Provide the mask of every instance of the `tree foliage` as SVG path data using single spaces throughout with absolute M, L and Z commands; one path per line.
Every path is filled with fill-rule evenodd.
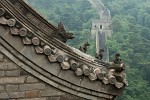
M 112 25 L 114 33 L 113 32 L 112 38 L 107 41 L 107 44 L 109 48 L 111 60 L 114 59 L 113 56 L 115 52 L 117 52 L 121 53 L 123 61 L 127 64 L 128 67 L 126 71 L 127 72 L 127 76 L 129 83 L 129 87 L 126 88 L 125 95 L 122 97 L 118 98 L 118 100 L 150 100 L 150 72 L 150 59 L 149 55 L 150 49 L 150 31 L 149 27 L 150 23 L 150 0 L 102 0 L 105 4 L 111 11 L 112 15 Z

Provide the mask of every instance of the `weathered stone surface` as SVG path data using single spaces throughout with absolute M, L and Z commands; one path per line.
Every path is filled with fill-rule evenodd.
M 123 94 L 123 90 L 122 89 L 124 88 L 119 89 L 116 87 L 109 84 L 105 85 L 104 83 L 101 89 L 101 92 L 113 95 L 122 95 Z
M 44 90 L 45 88 L 45 84 L 41 83 L 35 83 L 33 84 L 20 84 L 19 86 L 19 90 L 21 91 L 25 91 L 28 90 L 26 91 L 31 90 L 37 90 L 35 89 Z
M 12 84 L 7 84 L 5 88 L 6 90 L 6 91 L 10 92 L 14 92 L 19 90 L 19 89 L 18 85 Z
M 62 70 L 59 75 L 60 78 L 65 80 L 69 82 L 79 86 L 81 81 L 83 77 L 81 76 L 77 76 L 74 71 L 70 70 Z
M 27 35 L 27 29 L 25 28 L 21 28 L 18 32 L 21 37 L 22 35 L 22 37 Z
M 65 95 L 61 96 L 59 99 L 59 97 L 55 98 L 51 97 L 53 98 L 47 100 L 88 100 L 83 98 L 82 98 L 74 96 L 75 95 Z
M 102 86 L 102 82 L 100 81 L 89 81 L 91 80 L 86 77 L 85 76 L 81 83 L 81 87 L 86 87 L 84 88 L 90 89 L 96 91 L 100 91 Z
M 81 97 L 88 98 L 90 100 L 97 100 L 97 98 L 93 96 L 81 93 L 78 93 L 78 96 Z M 100 98 L 100 100 L 101 100 L 101 99 Z
M 12 63 L 4 62 L 5 63 L 1 63 L 0 66 L 0 70 L 3 71 L 15 70 L 18 69 L 16 65 Z
M 22 99 L 18 99 L 21 100 L 47 100 L 47 98 L 39 97 L 41 98 L 32 98 Z
M 31 60 L 39 66 L 42 66 L 43 64 L 43 62 L 46 57 L 45 55 L 37 54 L 33 46 L 25 46 L 21 51 L 21 53 L 29 59 Z M 41 61 L 42 61 L 42 62 L 41 63 Z
M 57 96 L 59 97 L 48 97 L 47 100 L 61 100 L 61 97 Z
M 33 98 L 41 96 L 39 94 L 39 90 L 32 90 L 30 91 L 26 91 L 25 97 L 28 98 Z
M 113 96 L 102 93 L 97 92 L 93 91 L 92 90 L 92 95 L 94 95 L 100 97 L 107 98 L 108 99 L 112 99 L 113 97 Z
M 46 70 L 52 74 L 56 76 L 58 76 L 61 70 L 60 64 L 58 63 L 49 63 L 51 62 L 47 59 L 45 59 L 44 64 L 43 62 L 42 68 Z
M 3 92 L 4 90 L 4 85 L 0 85 L 0 92 Z
M 8 92 L 8 93 L 11 99 L 12 98 L 20 98 L 25 97 L 25 92 Z
M 0 62 L 3 62 L 4 61 L 4 57 L 3 54 L 0 53 Z
M 71 87 L 71 83 L 65 81 L 57 77 L 51 77 L 51 79 L 65 86 L 70 87 Z
M 24 83 L 25 81 L 25 77 L 1 77 L 0 80 L 0 84 L 10 84 L 13 83 L 11 84 Z
M 9 99 L 9 95 L 6 93 L 0 93 L 0 100 L 5 100 Z
M 81 90 L 80 89 L 80 87 L 78 86 L 72 85 L 71 88 L 77 91 Z
M 92 94 L 90 90 L 84 88 L 80 88 L 80 91 L 84 93 L 91 94 Z
M 39 80 L 31 76 L 28 76 L 26 80 L 27 83 L 35 83 L 39 82 Z
M 6 23 L 7 23 L 7 25 L 11 27 L 14 26 L 15 26 L 16 22 L 16 20 L 14 19 L 8 19 Z
M 20 76 L 28 75 L 30 74 L 26 71 L 22 70 L 20 72 Z
M 58 88 L 72 94 L 77 95 L 78 93 L 78 92 L 71 89 L 62 85 L 58 85 L 60 86 Z
M 4 71 L 0 71 L 0 77 L 4 76 L 5 74 L 5 72 Z
M 20 74 L 20 70 L 14 70 L 12 71 L 6 71 L 5 74 L 7 76 L 19 76 Z
M 8 34 L 9 28 L 7 27 L 3 27 L 5 26 L 0 25 L 0 29 L 1 31 L 0 36 L 4 36 L 7 32 Z
M 8 43 L 13 46 L 16 50 L 21 51 L 24 47 L 23 42 L 22 44 L 22 39 L 20 37 L 14 36 L 9 33 L 6 33 L 8 34 L 4 34 L 6 35 L 2 37 L 6 40 L 7 40 Z
M 51 87 L 47 87 L 45 90 L 40 92 L 40 94 L 43 98 L 43 96 L 48 96 L 46 97 L 51 96 L 58 96 L 65 95 L 65 93 L 55 88 Z

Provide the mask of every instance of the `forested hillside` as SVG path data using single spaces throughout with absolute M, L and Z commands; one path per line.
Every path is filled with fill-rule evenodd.
M 113 30 L 114 32 L 112 38 L 106 43 L 108 44 L 110 53 L 112 59 L 115 52 L 120 52 L 123 60 L 127 65 L 128 80 L 130 85 L 126 89 L 125 96 L 124 96 L 118 100 L 150 100 L 150 0 L 103 0 L 103 3 L 111 10 L 112 18 L 112 24 Z
M 118 98 L 118 100 L 150 100 L 150 0 L 102 0 L 106 7 L 110 9 L 112 17 L 112 22 L 113 32 L 114 30 L 112 37 L 107 41 L 107 45 L 109 48 L 111 61 L 113 60 L 115 52 L 116 53 L 121 53 L 121 57 L 124 62 L 126 63 L 127 67 L 126 71 L 128 75 L 127 76 L 129 82 L 129 86 L 126 88 L 125 95 L 122 97 Z M 28 0 L 29 3 L 48 20 L 54 24 L 57 25 L 58 21 L 62 21 L 66 27 L 66 29 L 74 33 L 76 37 L 74 40 L 69 41 L 69 45 L 71 45 L 77 48 L 84 43 L 84 42 L 89 41 L 91 45 L 89 51 L 90 54 L 94 55 L 95 51 L 95 41 L 90 39 L 90 37 L 91 21 L 98 16 L 97 12 L 93 9 L 89 1 L 87 0 Z

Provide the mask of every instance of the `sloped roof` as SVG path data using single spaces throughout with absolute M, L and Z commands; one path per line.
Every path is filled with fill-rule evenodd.
M 56 38 L 55 37 L 58 28 L 47 21 L 30 7 L 22 0 L 1 0 L 0 3 L 0 42 L 0 50 L 11 60 L 22 68 L 43 81 L 57 88 L 77 96 L 82 97 L 87 99 L 98 100 L 99 98 L 112 99 L 116 96 L 122 95 L 123 91 L 126 81 L 124 80 L 121 82 L 116 81 L 116 79 L 113 75 L 114 71 L 110 71 L 107 67 L 112 67 L 114 63 L 102 61 L 95 59 L 95 58 L 83 53 L 82 52 L 63 43 Z M 118 64 L 114 66 L 122 67 L 125 64 Z M 121 75 L 123 74 L 118 74 Z

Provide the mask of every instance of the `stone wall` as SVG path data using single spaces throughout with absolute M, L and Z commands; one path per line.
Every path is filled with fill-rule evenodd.
M 0 100 L 85 100 L 81 98 L 80 98 L 64 92 L 53 87 L 47 84 L 36 78 L 20 68 L 15 64 L 7 58 L 1 53 L 0 54 Z

